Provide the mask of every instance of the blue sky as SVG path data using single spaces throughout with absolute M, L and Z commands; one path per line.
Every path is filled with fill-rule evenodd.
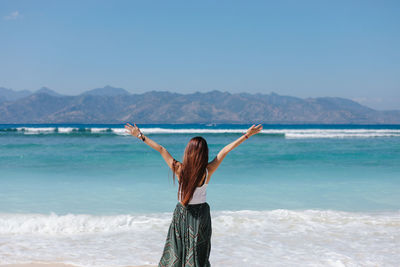
M 85 1 L 34 1 L 0 0 L 0 86 L 20 90 L 25 89 L 34 90 L 46 86 L 59 92 L 73 95 L 89 89 L 110 85 L 124 88 L 131 92 L 139 93 L 151 90 L 166 90 L 183 93 L 214 90 L 234 92 L 266 93 L 275 92 L 279 94 L 303 97 L 336 96 L 350 98 L 377 109 L 400 109 L 400 1 L 252 1 L 188 1 Z

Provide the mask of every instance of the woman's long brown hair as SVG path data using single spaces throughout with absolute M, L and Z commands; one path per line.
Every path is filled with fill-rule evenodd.
M 206 140 L 202 137 L 198 136 L 193 138 L 192 138 L 186 146 L 179 176 L 179 185 L 178 194 L 181 200 L 181 203 L 185 206 L 188 204 L 192 197 L 196 188 L 199 184 L 203 177 L 205 173 L 208 162 L 208 146 Z M 173 166 L 173 178 L 175 182 L 175 173 L 178 167 L 174 159 Z

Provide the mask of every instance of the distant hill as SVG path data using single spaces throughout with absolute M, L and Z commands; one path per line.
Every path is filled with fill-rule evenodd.
M 31 94 L 32 94 L 32 92 L 27 90 L 17 91 L 11 90 L 13 89 L 9 89 L 2 87 L 0 87 L 0 102 L 7 101 L 13 101 L 27 96 Z
M 31 95 L 35 93 L 45 93 L 54 96 L 62 96 L 62 95 L 46 87 L 43 87 L 34 92 L 27 90 L 16 91 L 8 88 L 0 87 L 0 102 L 10 101 L 14 101 Z
M 84 95 L 93 95 L 110 96 L 125 95 L 129 95 L 130 93 L 124 89 L 122 88 L 115 88 L 111 86 L 108 85 L 102 88 L 98 88 L 87 91 L 81 94 Z
M 37 93 L 45 93 L 52 96 L 62 96 L 62 95 L 58 93 L 53 90 L 50 89 L 46 87 L 43 87 L 38 90 L 34 92 Z
M 0 123 L 123 123 L 129 121 L 139 123 L 253 123 L 306 124 L 400 124 L 400 111 L 378 111 L 370 108 L 348 99 L 332 97 L 310 98 L 303 99 L 296 97 L 279 95 L 275 93 L 267 94 L 229 93 L 215 90 L 203 93 L 197 92 L 189 94 L 182 94 L 163 91 L 152 91 L 141 94 L 132 94 L 121 88 L 107 86 L 103 88 L 97 88 L 76 96 L 63 96 L 47 88 L 29 94 L 25 91 L 17 92 L 9 89 L 1 88 L 0 93 L 0 99 L 7 99 L 0 103 Z

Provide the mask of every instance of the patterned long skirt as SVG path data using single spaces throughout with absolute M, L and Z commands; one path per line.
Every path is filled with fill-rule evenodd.
M 211 236 L 212 230 L 211 225 L 210 206 L 206 203 L 183 206 L 180 202 L 178 202 L 174 211 L 172 221 L 170 225 L 163 253 L 158 267 L 186 267 L 190 266 L 199 267 L 210 267 L 209 258 L 211 247 Z

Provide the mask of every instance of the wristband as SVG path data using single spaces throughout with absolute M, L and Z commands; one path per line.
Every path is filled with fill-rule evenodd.
M 246 139 L 250 138 L 247 136 L 247 133 L 242 134 L 246 137 Z
M 143 132 L 138 132 L 140 133 L 136 136 L 141 139 L 143 140 L 141 141 L 145 141 L 145 136 L 141 133 Z

